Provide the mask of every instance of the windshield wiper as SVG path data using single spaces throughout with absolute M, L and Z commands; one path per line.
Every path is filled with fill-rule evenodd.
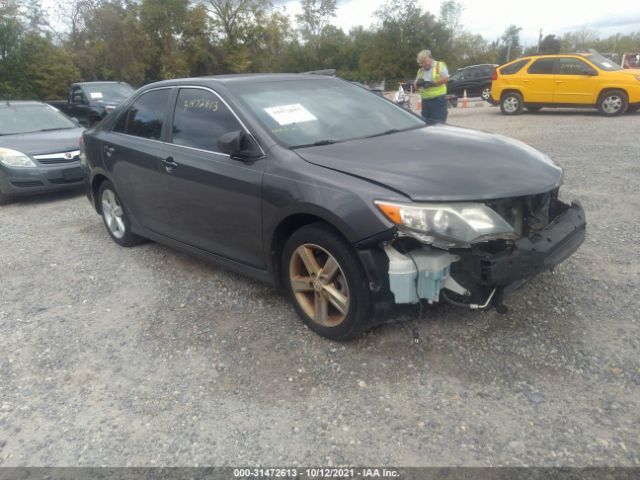
M 306 144 L 291 146 L 290 149 L 306 148 L 308 147 L 319 146 L 328 145 L 332 144 L 339 143 L 339 141 L 331 139 L 324 139 L 308 144 Z
M 74 127 L 51 127 L 53 128 L 48 128 L 40 129 L 37 131 L 42 132 L 52 131 L 61 130 L 71 129 Z
M 390 129 L 383 132 L 371 135 L 364 137 L 365 138 L 370 138 L 392 134 L 397 133 L 401 131 L 400 129 L 397 129 L 393 128 L 395 129 Z

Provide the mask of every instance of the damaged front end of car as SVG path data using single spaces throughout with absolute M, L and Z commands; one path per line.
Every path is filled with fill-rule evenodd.
M 388 289 L 392 293 L 396 304 L 416 303 L 423 300 L 432 303 L 442 301 L 474 310 L 484 310 L 494 307 L 500 312 L 507 312 L 502 298 L 531 278 L 558 265 L 576 251 L 585 239 L 586 224 L 584 210 L 578 202 L 568 204 L 559 200 L 557 189 L 540 194 L 478 202 L 422 203 L 375 202 L 380 211 L 396 225 L 393 238 L 381 244 L 388 261 Z

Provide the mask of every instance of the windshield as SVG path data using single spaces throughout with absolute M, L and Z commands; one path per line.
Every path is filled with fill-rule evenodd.
M 593 54 L 589 55 L 584 56 L 601 69 L 606 71 L 610 71 L 623 70 L 620 66 L 603 56 L 598 54 Z
M 57 110 L 49 105 L 36 104 L 32 105 L 12 105 L 0 107 L 0 135 L 9 135 L 42 131 L 78 128 L 76 124 Z
M 114 84 L 102 84 L 84 85 L 84 88 L 88 96 L 88 100 L 93 101 L 114 102 L 118 103 L 129 97 L 134 90 L 131 86 L 125 83 L 116 83 Z
M 279 142 L 290 148 L 338 142 L 352 139 L 378 135 L 425 126 L 425 122 L 419 118 L 366 90 L 339 79 L 322 78 L 273 82 L 236 84 L 228 86 L 254 114 Z

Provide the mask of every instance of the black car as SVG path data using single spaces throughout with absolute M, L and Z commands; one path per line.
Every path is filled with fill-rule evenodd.
M 84 171 L 80 168 L 79 153 L 79 143 L 83 130 L 78 124 L 47 104 L 29 101 L 2 101 L 0 105 L 0 204 L 7 204 L 13 197 L 77 188 L 83 185 Z
M 522 143 L 500 136 L 451 126 L 426 124 L 421 118 L 340 78 L 284 74 L 226 76 L 165 81 L 145 86 L 99 125 L 83 135 L 89 176 L 87 194 L 115 242 L 128 247 L 150 238 L 285 289 L 306 325 L 323 336 L 339 340 L 350 338 L 386 318 L 383 314 L 392 304 L 445 301 L 471 309 L 502 308 L 502 297 L 528 279 L 562 262 L 580 246 L 585 236 L 584 212 L 578 203 L 568 205 L 557 198 L 563 171 L 543 154 Z
M 82 82 L 71 85 L 67 100 L 59 101 L 52 101 L 46 102 L 72 117 L 76 118 L 82 125 L 90 127 L 96 124 L 115 109 L 117 105 L 123 101 L 131 94 L 135 91 L 128 83 L 122 82 L 106 81 L 104 82 Z
M 481 97 L 484 101 L 489 101 L 491 97 L 491 86 L 493 73 L 498 65 L 492 64 L 483 64 L 464 67 L 457 70 L 451 75 L 447 84 L 447 91 L 459 97 L 463 97 L 465 89 L 468 97 Z

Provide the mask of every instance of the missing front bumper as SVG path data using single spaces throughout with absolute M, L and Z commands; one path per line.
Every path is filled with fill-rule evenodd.
M 401 253 L 389 246 L 385 247 L 389 263 L 388 273 L 390 290 L 395 299 L 395 303 L 415 303 L 423 299 L 431 303 L 441 298 L 453 304 L 481 310 L 501 304 L 503 296 L 521 285 L 529 279 L 556 266 L 575 252 L 584 241 L 586 228 L 584 210 L 578 202 L 568 205 L 558 202 L 558 215 L 546 227 L 514 242 L 507 243 L 505 247 L 496 252 L 484 245 L 477 245 L 470 249 L 460 249 L 448 251 L 426 247 Z M 424 257 L 424 262 L 415 261 Z

